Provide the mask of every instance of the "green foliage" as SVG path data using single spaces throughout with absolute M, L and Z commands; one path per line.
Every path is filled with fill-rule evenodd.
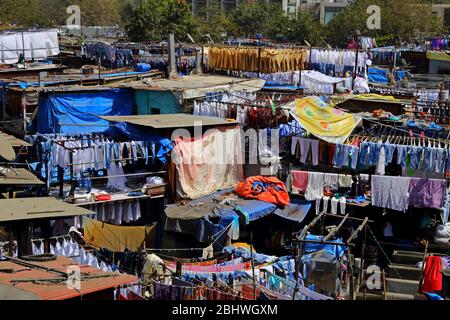
M 318 22 L 310 12 L 300 11 L 302 12 L 298 12 L 297 16 L 289 22 L 289 26 L 287 34 L 288 39 L 294 42 L 303 44 L 306 39 L 311 45 L 316 46 L 323 45 L 322 36 L 324 31 L 324 27 Z
M 248 1 L 239 5 L 236 10 L 230 13 L 230 16 L 237 27 L 237 29 L 242 36 L 252 36 L 257 33 L 261 33 L 268 37 L 274 37 L 279 34 L 284 34 L 288 30 L 289 20 L 284 14 L 280 6 L 264 2 L 252 1 Z
M 356 34 L 358 29 L 362 35 L 372 35 L 379 39 L 381 43 L 387 44 L 396 44 L 413 39 L 421 34 L 425 34 L 429 36 L 439 35 L 445 31 L 443 24 L 432 14 L 431 6 L 427 1 L 415 0 L 357 0 L 355 3 L 347 7 L 332 20 L 326 27 L 326 35 L 328 39 L 333 45 L 343 46 L 348 42 L 348 37 Z M 369 30 L 366 23 L 369 16 L 366 10 L 371 5 L 378 5 L 381 10 L 381 30 Z M 385 40 L 391 40 L 390 43 Z
M 167 38 L 170 32 L 174 32 L 177 39 L 183 41 L 187 39 L 187 33 L 196 36 L 198 31 L 198 22 L 192 15 L 190 6 L 186 2 L 178 0 L 142 0 L 141 3 L 133 8 L 131 16 L 127 25 L 127 30 L 130 37 L 135 41 L 159 41 Z
M 341 12 L 327 26 L 322 26 L 313 12 L 299 12 L 296 17 L 287 17 L 283 12 L 280 5 L 272 4 L 262 0 L 251 0 L 241 1 L 239 6 L 231 12 L 224 12 L 220 5 L 220 0 L 210 1 L 210 5 L 194 17 L 186 0 L 0 0 L 0 25 L 12 24 L 21 27 L 47 27 L 65 24 L 67 17 L 66 8 L 73 4 L 81 6 L 83 25 L 119 25 L 126 28 L 132 39 L 136 41 L 160 40 L 167 39 L 168 32 L 174 32 L 178 40 L 185 41 L 189 32 L 198 42 L 206 41 L 205 35 L 209 34 L 216 41 L 222 40 L 222 34 L 239 37 L 249 37 L 261 32 L 264 36 L 275 39 L 282 35 L 284 39 L 294 42 L 302 43 L 306 40 L 313 45 L 324 45 L 323 38 L 330 44 L 341 47 L 347 45 L 349 37 L 360 31 L 361 35 L 371 35 L 376 37 L 379 45 L 392 45 L 413 39 L 419 36 L 430 36 L 441 35 L 448 31 L 431 11 L 432 0 L 357 0 Z M 381 30 L 368 30 L 366 23 L 369 16 L 366 10 L 369 5 L 378 5 L 381 9 Z M 449 3 L 450 0 L 442 0 L 441 3 Z
M 224 11 L 219 1 L 211 1 L 209 5 L 204 7 L 200 9 L 197 15 L 197 19 L 199 27 L 199 32 L 200 37 L 199 41 L 203 41 L 207 40 L 205 35 L 209 34 L 214 41 L 218 41 L 223 40 L 222 34 L 226 34 L 227 36 L 234 35 L 238 34 L 238 30 L 236 25 L 229 14 Z

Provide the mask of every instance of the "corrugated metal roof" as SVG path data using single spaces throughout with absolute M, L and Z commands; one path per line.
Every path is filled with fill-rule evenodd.
M 12 161 L 16 158 L 16 154 L 11 144 L 8 140 L 4 139 L 1 139 L 1 136 L 0 139 L 0 157 L 7 161 Z
M 151 80 L 147 79 L 140 81 L 131 82 L 126 84 L 127 87 L 138 90 L 158 90 L 162 91 L 169 90 L 173 92 L 179 92 L 182 98 L 188 100 L 203 97 L 209 92 L 238 92 L 242 91 L 253 92 L 261 90 L 265 83 L 265 80 L 253 78 L 246 79 L 233 77 L 210 75 L 195 75 L 193 76 L 187 76 L 172 80 L 173 79 L 163 79 Z
M 8 141 L 11 145 L 13 147 L 22 147 L 22 146 L 26 147 L 30 147 L 31 145 L 31 144 L 15 137 L 2 131 L 0 131 L 0 140 Z
M 34 174 L 27 170 L 23 168 L 16 168 L 12 169 L 6 168 L 0 168 L 0 185 L 41 185 L 46 184 L 38 179 Z
M 61 300 L 73 298 L 83 295 L 117 287 L 118 286 L 134 282 L 138 280 L 136 276 L 114 273 L 106 273 L 98 269 L 85 265 L 77 265 L 71 259 L 64 257 L 57 257 L 57 260 L 46 262 L 31 262 L 34 264 L 49 268 L 55 269 L 66 273 L 69 266 L 78 266 L 82 275 L 86 274 L 90 276 L 103 276 L 110 275 L 107 277 L 103 277 L 81 280 L 81 290 L 70 289 L 67 285 L 65 281 L 54 283 L 43 281 L 38 283 L 32 282 L 15 282 L 12 280 L 37 279 L 48 279 L 61 278 L 56 273 L 39 269 L 23 266 L 17 263 L 9 261 L 0 261 L 0 269 L 13 269 L 12 273 L 0 272 L 0 284 L 8 285 L 31 293 L 35 295 L 41 300 Z
M 72 205 L 57 199 L 49 197 L 45 197 L 41 198 L 30 198 L 8 199 L 0 200 L 0 208 L 2 208 L 0 212 L 0 222 L 11 221 L 26 220 L 47 218 L 68 217 L 83 215 L 94 214 L 94 212 L 81 207 Z
M 198 116 L 187 114 L 159 114 L 157 115 L 146 115 L 124 116 L 103 116 L 100 118 L 114 122 L 124 122 L 136 125 L 151 127 L 156 129 L 173 128 L 183 128 L 199 126 L 213 126 L 234 125 L 238 123 L 236 120 L 226 120 L 214 117 Z

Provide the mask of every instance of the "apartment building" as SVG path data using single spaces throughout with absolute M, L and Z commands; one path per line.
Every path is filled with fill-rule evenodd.
M 287 15 L 294 16 L 300 11 L 308 11 L 315 15 L 317 19 L 321 21 L 322 24 L 325 24 L 332 20 L 336 14 L 337 14 L 352 2 L 352 0 L 283 0 L 282 5 L 284 11 Z

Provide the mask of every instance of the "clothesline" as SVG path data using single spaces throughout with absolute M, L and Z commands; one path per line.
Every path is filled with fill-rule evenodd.
M 369 118 L 363 117 L 364 120 L 371 122 L 380 126 L 382 126 L 390 128 L 407 134 L 410 134 L 410 131 L 396 127 L 391 125 L 385 124 L 382 123 Z M 450 142 L 449 140 L 438 139 L 432 138 L 427 137 L 427 139 L 441 143 L 448 144 L 446 143 Z M 412 135 L 414 135 L 417 137 L 422 138 L 419 134 L 412 132 Z
M 133 158 L 112 159 L 109 159 L 110 162 L 119 162 L 129 160 L 131 160 L 146 159 L 146 157 L 135 157 Z M 67 166 L 76 166 L 81 165 L 94 164 L 97 162 L 89 162 L 85 163 L 77 163 L 67 164 Z M 147 158 L 154 158 L 153 156 L 149 155 Z M 92 148 L 91 146 L 90 148 Z M 86 149 L 85 147 L 84 149 Z M 80 150 L 79 148 L 78 150 Z
M 137 176 L 141 176 L 155 174 L 164 174 L 168 172 L 166 171 L 156 171 L 158 172 L 153 172 L 137 173 L 120 175 L 116 175 L 100 177 L 90 177 L 89 179 L 93 180 L 100 179 L 116 178 L 121 177 Z

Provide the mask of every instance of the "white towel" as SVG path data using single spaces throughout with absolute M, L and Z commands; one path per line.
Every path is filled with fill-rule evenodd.
M 324 180 L 324 173 L 320 172 L 308 172 L 308 184 L 307 189 L 305 193 L 305 199 L 308 201 L 313 201 L 323 196 Z
M 346 199 L 347 198 L 344 197 L 340 198 L 339 203 L 340 201 L 340 213 L 341 215 L 345 215 L 346 213 Z
M 337 213 L 338 208 L 338 204 L 339 200 L 333 197 L 331 200 L 331 213 L 336 215 Z

